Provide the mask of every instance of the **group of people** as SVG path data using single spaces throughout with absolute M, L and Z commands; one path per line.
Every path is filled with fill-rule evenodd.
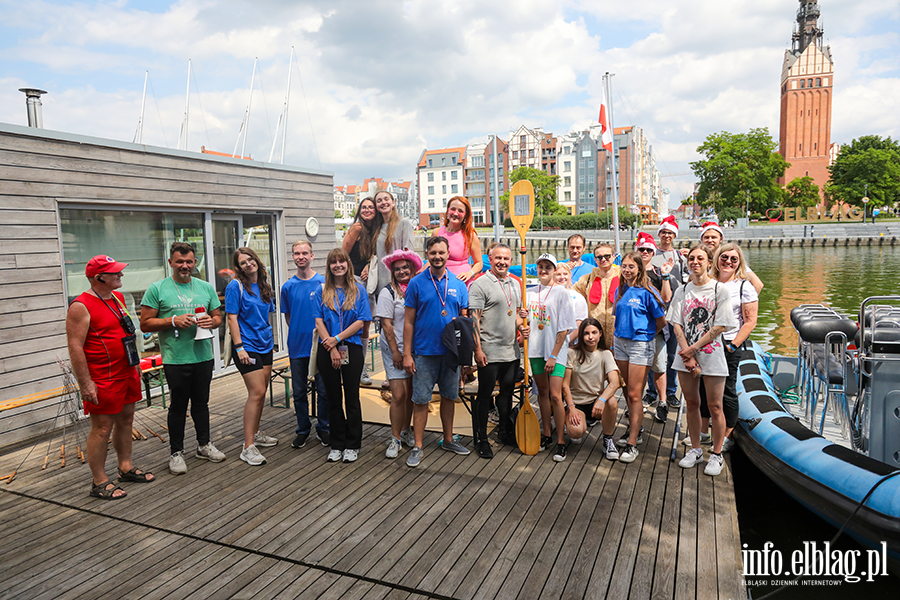
M 291 246 L 296 272 L 280 289 L 280 309 L 285 317 L 297 423 L 292 448 L 304 448 L 312 431 L 306 374 L 316 374 L 316 440 L 329 447 L 328 462 L 355 462 L 363 440 L 359 385 L 366 382 L 365 351 L 373 319 L 380 323 L 382 359 L 391 396 L 391 436 L 385 456 L 395 458 L 408 446 L 407 466 L 416 467 L 424 460 L 424 434 L 434 387 L 439 391 L 443 450 L 466 456 L 470 452 L 453 431 L 455 405 L 469 365 L 477 369 L 478 388 L 472 411 L 474 449 L 484 459 L 494 456 L 487 434 L 489 414 L 496 407 L 498 442 L 516 444 L 512 401 L 526 339 L 542 422 L 541 450 L 553 449 L 553 461 L 565 461 L 568 441 L 579 444 L 591 426 L 601 422 L 605 457 L 631 463 L 642 441 L 644 405 L 656 404 L 654 417 L 665 422 L 668 408 L 678 408 L 678 383 L 686 402 L 690 446 L 680 464 L 687 469 L 704 460 L 701 444 L 713 444 L 706 473 L 718 475 L 737 418 L 736 371 L 747 338 L 755 325 L 760 281 L 748 267 L 739 246 L 724 243 L 720 226 L 705 222 L 700 243 L 684 253 L 673 248 L 678 226 L 670 217 L 659 226 L 659 243 L 641 232 L 635 250 L 618 259 L 612 246 L 601 241 L 587 258 L 585 238 L 578 233 L 568 238 L 568 262 L 546 253 L 537 259 L 538 282 L 522 297 L 519 279 L 509 273 L 513 255 L 506 244 L 494 243 L 486 254 L 491 268 L 482 273 L 482 252 L 467 199 L 456 196 L 449 202 L 443 223 L 425 242 L 425 264 L 413 247 L 413 223 L 399 217 L 391 193 L 381 191 L 362 201 L 342 246 L 327 253 L 324 275 L 315 272 L 313 246 L 303 239 Z M 131 423 L 141 393 L 134 328 L 119 289 L 126 264 L 102 255 L 90 260 L 85 272 L 91 287 L 72 302 L 67 319 L 70 358 L 92 426 L 86 450 L 93 477 L 91 495 L 108 500 L 126 497 L 120 482 L 152 482 L 155 476 L 131 463 Z M 213 285 L 193 276 L 197 260 L 192 245 L 175 241 L 170 249 L 171 276 L 150 285 L 141 302 L 140 329 L 157 334 L 171 400 L 168 417 L 171 473 L 186 474 L 184 438 L 188 407 L 196 430 L 197 458 L 221 463 L 226 457 L 210 439 L 209 393 L 214 363 L 211 336 L 197 333 L 222 326 L 221 301 Z M 233 254 L 234 279 L 225 288 L 226 352 L 242 375 L 248 395 L 244 410 L 241 460 L 255 467 L 267 463 L 260 450 L 279 442 L 260 430 L 264 398 L 271 376 L 274 339 L 271 321 L 276 295 L 263 262 L 251 248 L 239 247 Z M 618 414 L 617 392 L 623 386 L 628 428 L 617 443 L 612 441 Z M 118 483 L 106 476 L 105 463 L 110 436 L 118 459 Z

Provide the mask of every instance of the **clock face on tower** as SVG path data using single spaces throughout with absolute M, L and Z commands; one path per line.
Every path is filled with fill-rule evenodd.
M 305 223 L 305 228 L 306 232 L 309 237 L 316 237 L 318 233 L 319 229 L 319 224 L 316 218 L 310 216 Z

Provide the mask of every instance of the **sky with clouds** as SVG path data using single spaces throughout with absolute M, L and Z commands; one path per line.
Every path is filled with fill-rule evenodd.
M 143 130 L 143 143 L 175 148 L 184 112 L 188 59 L 192 59 L 189 148 L 233 152 L 247 105 L 254 59 L 258 58 L 246 153 L 267 161 L 285 94 L 291 46 L 294 50 L 285 163 L 334 171 L 336 184 L 359 183 L 366 177 L 412 179 L 421 150 L 463 145 L 495 133 L 504 138 L 521 124 L 559 133 L 584 128 L 597 118 L 603 72 L 612 72 L 615 125 L 641 125 L 654 148 L 661 173 L 687 172 L 697 147 L 709 133 L 767 127 L 777 140 L 780 71 L 799 3 L 795 0 L 646 0 L 633 4 L 619 0 L 511 0 L 438 2 L 414 0 L 116 0 L 92 2 L 0 0 L 0 121 L 25 125 L 26 113 L 20 86 L 39 87 L 50 92 L 43 99 L 44 128 L 132 142 L 138 124 L 145 70 L 150 74 Z M 832 140 L 841 144 L 866 133 L 900 138 L 900 0 L 820 0 L 821 21 L 836 64 Z M 692 175 L 664 178 L 674 200 L 691 189 Z

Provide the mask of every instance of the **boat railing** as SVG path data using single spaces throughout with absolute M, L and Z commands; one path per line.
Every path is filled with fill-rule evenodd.
M 868 297 L 860 306 L 858 343 L 859 349 L 860 392 L 854 412 L 854 422 L 860 425 L 861 447 L 870 457 L 896 467 L 900 464 L 900 399 L 900 327 L 900 295 Z

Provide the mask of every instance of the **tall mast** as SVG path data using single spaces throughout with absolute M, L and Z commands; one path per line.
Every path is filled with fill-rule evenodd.
M 147 69 L 145 72 L 145 78 L 143 88 L 142 100 L 139 121 L 135 135 L 133 142 L 142 143 L 142 128 L 144 116 L 145 108 L 146 91 L 149 73 Z
M 253 90 L 255 79 L 255 74 L 258 62 L 258 58 L 255 58 L 251 79 L 250 86 L 247 108 L 246 107 L 245 115 L 240 128 L 234 151 L 232 156 L 235 157 L 237 153 L 237 146 L 239 141 L 241 144 L 241 150 L 240 157 L 243 158 L 244 156 L 247 135 L 249 128 L 249 119 L 252 100 Z
M 191 74 L 191 59 L 189 59 L 188 64 L 187 86 L 185 106 L 183 120 L 178 142 L 177 149 L 187 150 L 188 146 L 189 109 L 190 84 Z
M 606 93 L 609 127 L 613 142 L 613 151 L 611 152 L 610 159 L 612 163 L 613 185 L 613 224 L 614 228 L 615 252 L 618 253 L 621 251 L 619 230 L 618 205 L 618 172 L 615 156 L 615 147 L 613 111 L 611 96 L 611 75 L 608 71 L 603 77 L 604 84 Z
M 290 56 L 289 69 L 285 97 L 282 114 L 279 116 L 279 120 L 276 129 L 272 149 L 270 153 L 269 162 L 272 162 L 277 144 L 278 130 L 282 130 L 281 164 L 284 164 L 287 125 L 289 102 L 292 69 L 292 65 L 294 54 L 294 48 L 292 45 Z

